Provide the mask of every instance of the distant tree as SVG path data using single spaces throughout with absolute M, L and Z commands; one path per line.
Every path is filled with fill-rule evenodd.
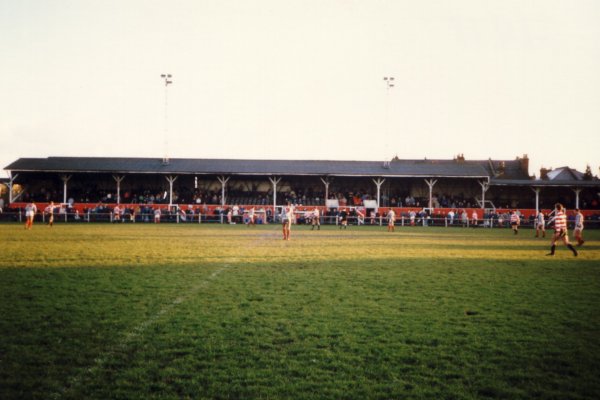
M 586 180 L 592 180 L 594 177 L 592 173 L 590 165 L 587 165 L 584 175 L 583 179 Z

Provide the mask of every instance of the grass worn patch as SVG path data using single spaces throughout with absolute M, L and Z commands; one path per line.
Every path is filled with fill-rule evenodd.
M 508 230 L 421 228 L 400 228 L 388 234 L 385 227 L 352 227 L 344 231 L 329 226 L 313 232 L 304 227 L 294 227 L 291 242 L 282 241 L 278 225 L 262 227 L 190 225 L 58 225 L 51 229 L 38 224 L 31 232 L 12 224 L 0 226 L 0 398 L 130 399 L 167 398 L 378 399 L 401 398 L 431 399 L 519 398 L 600 399 L 600 317 L 597 311 L 600 298 L 600 232 L 586 230 L 587 242 L 576 259 L 561 245 L 554 258 L 545 257 L 550 240 L 533 238 L 531 231 L 524 230 L 516 237 Z

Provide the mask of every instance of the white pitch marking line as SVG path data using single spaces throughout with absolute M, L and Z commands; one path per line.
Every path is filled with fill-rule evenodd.
M 141 336 L 147 328 L 173 309 L 194 295 L 201 289 L 205 287 L 214 279 L 231 266 L 228 262 L 219 269 L 215 271 L 207 278 L 194 287 L 184 296 L 179 296 L 166 306 L 162 308 L 154 315 L 136 326 L 127 332 L 121 341 L 106 350 L 94 359 L 93 365 L 70 378 L 67 383 L 60 391 L 55 393 L 50 396 L 51 399 L 60 399 L 68 392 L 75 389 L 81 383 L 84 373 L 95 375 L 100 368 L 113 358 L 117 352 L 125 350 L 131 343 L 136 338 Z M 255 242 L 259 242 L 265 240 L 266 238 L 274 236 L 273 234 L 259 236 Z M 240 256 L 238 253 L 238 257 L 230 258 L 230 262 L 236 262 Z
M 124 351 L 132 342 L 136 337 L 141 337 L 148 327 L 157 321 L 166 314 L 170 312 L 178 305 L 186 301 L 200 290 L 205 287 L 214 279 L 232 265 L 226 264 L 214 272 L 194 287 L 184 296 L 180 296 L 167 305 L 162 308 L 155 314 L 128 331 L 118 343 L 110 347 L 94 359 L 93 365 L 86 369 L 82 372 L 72 377 L 59 393 L 55 393 L 50 397 L 57 400 L 70 391 L 75 389 L 80 384 L 85 373 L 93 375 L 105 365 L 109 361 L 114 358 L 116 353 Z

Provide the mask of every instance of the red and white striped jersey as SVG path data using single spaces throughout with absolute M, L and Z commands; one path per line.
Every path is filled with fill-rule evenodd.
M 562 211 L 558 211 L 555 216 L 554 221 L 554 226 L 555 230 L 566 230 L 567 228 L 567 218 L 566 214 Z
M 520 222 L 520 218 L 519 218 L 518 214 L 514 213 L 512 214 L 511 214 L 510 218 L 510 222 L 512 223 L 516 223 Z

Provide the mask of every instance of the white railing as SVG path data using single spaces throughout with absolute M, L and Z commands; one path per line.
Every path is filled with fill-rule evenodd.
M 63 223 L 121 223 L 125 224 L 138 223 L 153 223 L 202 224 L 207 223 L 230 224 L 248 224 L 248 217 L 246 213 L 233 216 L 230 221 L 225 213 L 202 214 L 194 213 L 195 214 L 185 213 L 180 210 L 162 212 L 160 218 L 156 221 L 154 212 L 143 212 L 137 213 L 125 212 L 117 218 L 113 212 L 94 212 L 90 210 L 84 213 L 72 212 L 62 209 L 62 211 L 54 213 L 54 222 L 58 224 Z M 418 215 L 413 219 L 406 215 L 402 215 L 396 218 L 395 226 L 409 228 L 413 226 L 428 227 L 463 228 L 510 228 L 509 218 L 499 218 L 495 215 L 476 220 L 475 226 L 473 220 L 456 218 L 452 219 Z M 348 226 L 387 226 L 388 222 L 386 216 L 365 217 L 347 216 Z M 14 211 L 6 210 L 0 214 L 0 222 L 25 222 L 25 214 L 23 210 Z M 267 223 L 280 223 L 280 215 L 267 213 L 255 212 L 255 222 L 260 225 Z M 320 225 L 340 226 L 340 215 L 325 215 L 320 217 Z M 312 220 L 308 212 L 298 212 L 294 222 L 297 225 L 312 225 Z M 586 229 L 600 229 L 600 218 L 586 218 L 585 225 Z M 37 212 L 33 221 L 39 223 L 47 223 L 49 216 L 46 212 Z M 534 229 L 534 220 L 521 218 L 520 228 Z M 571 230 L 574 222 L 569 218 L 569 226 Z

